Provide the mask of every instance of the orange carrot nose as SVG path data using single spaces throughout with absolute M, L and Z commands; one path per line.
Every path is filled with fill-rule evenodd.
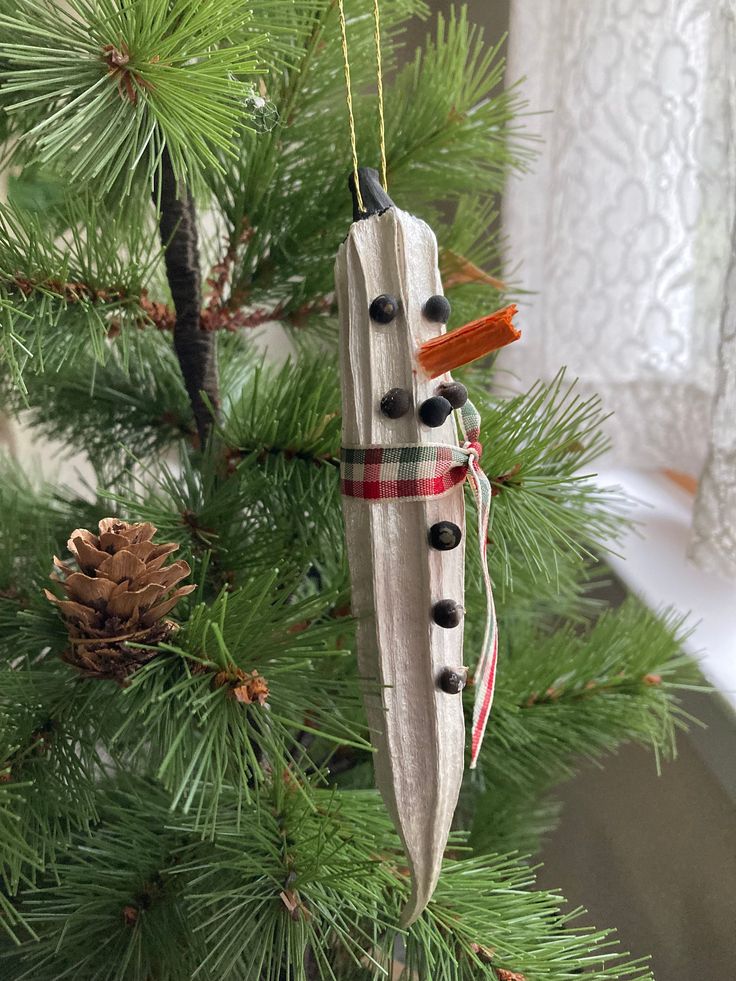
M 516 305 L 512 304 L 488 316 L 472 322 L 458 329 L 426 342 L 419 348 L 417 359 L 419 364 L 429 377 L 433 378 L 453 369 L 469 363 L 519 339 L 522 333 L 513 325 L 513 317 L 518 313 Z

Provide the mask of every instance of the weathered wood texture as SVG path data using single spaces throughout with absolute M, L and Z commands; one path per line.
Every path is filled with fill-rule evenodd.
M 358 619 L 358 659 L 374 746 L 377 784 L 404 843 L 413 878 L 413 894 L 401 921 L 407 926 L 423 911 L 435 888 L 462 778 L 464 755 L 464 721 L 461 694 L 445 694 L 437 683 L 443 668 L 463 669 L 463 626 L 445 630 L 432 622 L 431 607 L 440 599 L 454 599 L 462 606 L 464 593 L 464 543 L 450 551 L 434 551 L 428 544 L 428 530 L 435 522 L 449 520 L 464 530 L 464 500 L 462 484 L 443 496 L 425 501 L 367 501 L 344 497 L 344 513 L 353 592 L 353 610 Z M 421 423 L 416 410 L 449 375 L 430 380 L 415 363 L 416 350 L 423 342 L 444 332 L 444 325 L 428 321 L 421 311 L 428 297 L 442 293 L 435 235 L 425 223 L 393 207 L 386 212 L 354 223 L 337 257 L 336 278 L 340 311 L 344 446 L 399 445 L 426 443 L 457 444 L 458 436 L 453 415 L 442 427 L 431 429 Z M 413 393 L 414 407 L 400 419 L 388 419 L 379 408 L 384 393 L 397 386 Z M 400 299 L 400 312 L 391 324 L 379 325 L 369 317 L 370 302 L 383 293 Z

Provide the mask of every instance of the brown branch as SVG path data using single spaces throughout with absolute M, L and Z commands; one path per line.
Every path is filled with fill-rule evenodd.
M 288 311 L 285 303 L 280 303 L 273 307 L 262 307 L 250 310 L 242 309 L 243 297 L 232 298 L 226 303 L 208 305 L 201 313 L 201 328 L 208 331 L 223 329 L 233 331 L 243 328 L 254 328 L 270 322 L 287 322 L 291 327 L 303 328 L 310 316 L 328 313 L 332 309 L 334 302 L 330 297 L 324 297 L 306 303 L 292 311 Z
M 191 666 L 192 674 L 199 675 L 210 675 L 213 689 L 221 688 L 225 690 L 227 697 L 244 704 L 256 704 L 263 705 L 267 703 L 270 691 L 267 679 L 256 670 L 247 671 L 233 664 L 224 669 L 218 670 L 218 665 L 197 661 Z
M 214 676 L 213 681 L 214 687 L 226 689 L 229 697 L 243 704 L 256 704 L 265 705 L 269 695 L 269 689 L 267 680 L 255 670 L 249 673 L 242 669 L 233 666 L 226 670 L 217 672 Z
M 153 301 L 149 299 L 146 291 L 144 290 L 141 295 L 139 302 L 146 315 L 147 320 L 159 330 L 164 331 L 173 331 L 176 323 L 176 313 L 167 305 L 160 301 Z M 138 325 L 144 327 L 146 322 L 143 322 Z
M 286 461 L 297 460 L 317 466 L 330 466 L 334 468 L 340 468 L 340 460 L 331 453 L 317 455 L 303 451 L 294 450 L 287 447 L 272 446 L 247 448 L 249 447 L 230 448 L 225 452 L 226 462 L 228 472 L 234 472 L 240 460 L 255 454 L 258 462 L 264 462 L 270 457 L 283 457 Z
M 43 280 L 35 279 L 20 275 L 16 275 L 7 281 L 7 285 L 13 287 L 27 297 L 37 290 L 43 292 L 52 293 L 69 304 L 83 302 L 119 304 L 126 301 L 127 295 L 124 289 L 120 287 L 96 287 L 82 281 L 67 281 L 51 278 Z
M 149 92 L 153 91 L 153 85 L 145 79 L 130 64 L 131 56 L 127 45 L 123 43 L 118 48 L 111 44 L 105 45 L 102 50 L 104 60 L 108 67 L 108 76 L 117 83 L 118 91 L 122 99 L 127 99 L 133 105 L 137 104 L 139 88 Z M 149 62 L 154 63 L 158 61 L 158 56 L 154 56 Z
M 149 910 L 156 904 L 165 901 L 166 885 L 166 880 L 161 872 L 156 872 L 150 879 L 144 882 L 139 892 L 131 898 L 131 902 L 125 905 L 120 912 L 124 924 L 128 927 L 134 927 L 138 921 L 140 914 Z M 171 864 L 175 864 L 175 860 L 171 859 Z
M 532 693 L 520 707 L 525 708 L 530 708 L 538 705 L 551 704 L 562 698 L 567 699 L 579 700 L 601 693 L 609 692 L 616 693 L 626 686 L 643 684 L 649 687 L 659 687 L 663 681 L 662 677 L 657 674 L 649 673 L 640 678 L 628 676 L 622 671 L 616 678 L 605 681 L 589 680 L 582 689 L 578 686 L 568 689 L 561 687 L 550 687 L 543 693 Z
M 0 764 L 0 783 L 9 783 L 17 779 L 18 773 L 30 758 L 44 756 L 51 751 L 57 727 L 56 722 L 52 719 L 48 719 L 33 731 L 25 745 L 17 749 L 7 760 Z
M 247 242 L 253 237 L 253 229 L 247 217 L 243 217 L 238 235 L 234 233 L 230 236 L 228 247 L 222 259 L 212 266 L 207 281 L 210 291 L 202 316 L 204 329 L 214 329 L 219 326 L 228 328 L 228 317 L 238 308 L 243 305 L 243 295 L 232 290 L 232 275 L 239 245 Z M 227 300 L 224 296 L 229 286 L 230 292 Z
M 521 485 L 521 481 L 517 481 L 516 479 L 521 471 L 521 464 L 518 463 L 507 472 L 501 475 L 490 478 L 491 486 L 491 493 L 492 497 L 498 496 L 506 486 L 517 487 Z
M 149 324 L 162 331 L 174 331 L 177 318 L 176 311 L 163 302 L 151 300 L 145 288 L 137 295 L 131 294 L 121 287 L 97 287 L 82 281 L 65 281 L 58 279 L 36 279 L 19 274 L 4 281 L 6 288 L 17 290 L 26 298 L 36 291 L 47 294 L 51 293 L 67 304 L 88 302 L 114 307 L 137 304 L 145 314 L 136 323 L 141 330 Z M 295 310 L 287 312 L 285 304 L 248 310 L 241 308 L 242 300 L 231 296 L 227 302 L 221 299 L 225 284 L 220 281 L 227 258 L 213 267 L 212 276 L 217 276 L 216 287 L 199 315 L 200 329 L 205 332 L 224 330 L 234 332 L 240 329 L 256 328 L 266 323 L 283 321 L 296 328 L 303 328 L 310 316 L 330 313 L 335 302 L 328 296 L 304 304 Z M 108 335 L 112 339 L 120 334 L 120 322 L 112 318 Z M 213 279 L 207 279 L 211 286 Z
M 99 287 L 83 281 L 74 280 L 66 281 L 56 278 L 39 279 L 17 274 L 4 280 L 4 286 L 10 290 L 18 290 L 26 299 L 36 292 L 53 295 L 68 305 L 83 303 L 105 305 L 115 308 L 132 305 L 136 305 L 142 309 L 144 316 L 138 319 L 137 325 L 141 330 L 149 323 L 162 331 L 174 330 L 176 315 L 174 310 L 162 302 L 150 300 L 146 288 L 137 295 L 130 294 L 125 288 L 117 286 Z M 120 332 L 120 322 L 114 318 L 110 322 L 108 337 L 115 338 Z

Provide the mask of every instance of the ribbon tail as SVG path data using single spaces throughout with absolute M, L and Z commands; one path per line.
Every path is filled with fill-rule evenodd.
M 496 616 L 492 616 L 492 627 L 493 639 L 488 656 L 483 656 L 476 670 L 476 692 L 474 705 L 471 742 L 471 756 L 470 769 L 476 769 L 479 756 L 491 711 L 495 688 L 495 681 L 498 650 Z
M 491 581 L 487 565 L 487 540 L 492 492 L 490 482 L 474 458 L 469 460 L 469 474 L 476 499 L 478 511 L 478 541 L 481 558 L 486 600 L 486 623 L 484 639 L 480 657 L 475 671 L 474 684 L 476 688 L 472 723 L 471 754 L 470 769 L 475 769 L 485 733 L 493 701 L 498 651 L 498 632 Z

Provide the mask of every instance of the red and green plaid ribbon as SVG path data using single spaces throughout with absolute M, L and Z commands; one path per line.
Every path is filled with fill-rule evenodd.
M 428 444 L 396 446 L 346 447 L 341 450 L 341 488 L 344 495 L 371 501 L 402 500 L 421 500 L 443 495 L 469 478 L 476 499 L 478 514 L 478 542 L 484 579 L 487 610 L 484 641 L 474 677 L 475 694 L 471 746 L 471 769 L 475 768 L 489 717 L 494 693 L 498 646 L 497 627 L 491 581 L 487 567 L 487 539 L 492 495 L 490 482 L 478 463 L 483 449 L 479 443 L 480 415 L 469 400 L 460 412 L 460 422 L 464 440 L 463 445 Z

